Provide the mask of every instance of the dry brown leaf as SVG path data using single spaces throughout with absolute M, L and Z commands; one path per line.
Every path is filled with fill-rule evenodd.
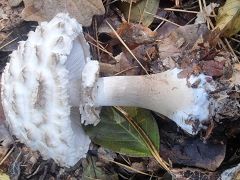
M 214 77 L 219 77 L 223 75 L 224 73 L 224 67 L 225 63 L 224 61 L 220 62 L 212 60 L 208 61 L 203 61 L 202 66 L 203 72 L 208 75 Z
M 90 26 L 92 21 L 92 17 L 95 15 L 101 15 L 105 13 L 105 10 L 101 0 L 24 0 L 25 7 L 22 13 L 22 17 L 27 21 L 37 21 L 39 22 L 44 21 L 48 21 L 54 17 L 57 13 L 63 12 L 68 13 L 73 17 L 77 19 L 79 23 L 80 23 L 84 26 Z
M 216 27 L 221 29 L 220 30 L 222 31 L 222 35 L 228 37 L 229 37 L 239 32 L 240 30 L 240 0 L 227 0 L 223 7 L 222 6 L 219 10 L 218 16 L 216 18 Z
M 146 27 L 140 24 L 137 24 L 124 22 L 121 25 L 117 30 L 117 32 L 122 39 L 123 39 L 126 44 L 130 45 L 134 45 L 151 43 L 155 41 L 157 37 L 157 33 Z

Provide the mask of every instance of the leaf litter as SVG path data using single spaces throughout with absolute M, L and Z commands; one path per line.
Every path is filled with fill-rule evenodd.
M 239 146 L 230 143 L 239 139 L 238 123 L 239 113 L 239 67 L 233 59 L 233 55 L 223 49 L 215 48 L 219 41 L 219 37 L 210 32 L 205 25 L 186 25 L 181 27 L 171 26 L 165 36 L 158 35 L 158 31 L 166 31 L 164 26 L 160 26 L 155 33 L 154 29 L 158 26 L 158 23 L 167 24 L 168 22 L 150 18 L 151 22 L 143 22 L 139 24 L 139 15 L 137 15 L 135 23 L 133 19 L 130 19 L 131 22 L 127 23 L 129 10 L 124 10 L 126 20 L 108 21 L 111 24 L 130 50 L 149 73 L 155 73 L 162 72 L 175 67 L 183 68 L 183 70 L 178 77 L 188 77 L 193 74 L 197 75 L 202 72 L 213 77 L 217 84 L 217 90 L 211 94 L 210 98 L 218 99 L 216 104 L 212 104 L 214 110 L 218 110 L 213 112 L 213 122 L 214 126 L 207 131 L 202 131 L 198 137 L 191 137 L 180 130 L 163 116 L 153 116 L 157 123 L 160 134 L 160 147 L 159 151 L 162 158 L 173 166 L 172 171 L 177 178 L 182 179 L 217 179 L 224 168 L 230 162 L 228 157 L 232 156 L 239 150 Z M 156 173 L 162 168 L 151 158 L 145 158 L 125 156 L 121 156 L 110 148 L 110 153 L 105 153 L 101 159 L 99 153 L 95 154 L 95 150 L 98 151 L 99 147 L 93 144 L 90 150 L 90 154 L 95 155 L 94 161 L 87 159 L 91 163 L 86 165 L 83 171 L 81 165 L 67 171 L 59 167 L 53 161 L 42 161 L 40 155 L 34 153 L 23 145 L 16 142 L 17 146 L 9 156 L 1 167 L 7 172 L 6 166 L 12 171 L 8 171 L 12 177 L 19 177 L 21 171 L 23 175 L 31 179 L 35 177 L 48 178 L 55 176 L 66 178 L 72 177 L 79 178 L 85 173 L 87 177 L 94 178 L 101 177 L 105 178 L 109 171 L 114 174 L 117 169 L 118 176 L 131 178 L 136 172 L 151 173 L 162 177 L 164 173 Z M 121 43 L 112 30 L 105 26 L 101 31 L 97 31 L 100 39 L 105 39 L 106 36 L 110 36 L 110 40 L 103 42 L 98 41 L 107 53 L 101 50 L 98 59 L 106 64 L 101 69 L 101 73 L 106 76 L 113 75 L 134 75 L 145 74 L 142 68 L 132 55 Z M 51 18 L 51 13 L 45 5 L 44 11 L 49 13 L 44 17 L 45 13 L 31 11 L 29 16 L 34 17 L 35 22 L 42 18 Z M 92 19 L 92 15 L 99 13 L 97 11 L 87 15 L 86 19 Z M 24 3 L 30 3 L 31 8 L 26 6 L 25 10 L 29 10 L 33 7 L 30 1 L 24 1 Z M 127 168 L 113 162 L 116 161 L 129 166 Z M 127 1 L 128 5 L 136 2 L 132 1 Z M 20 164 L 27 167 L 24 169 L 20 168 Z M 151 13 L 159 15 L 154 9 Z M 176 19 L 171 21 L 179 24 Z M 114 55 L 114 59 L 108 55 L 110 54 Z M 90 25 L 91 20 L 85 24 Z M 102 143 L 97 143 L 106 148 Z M 233 147 L 230 152 L 228 147 Z M 221 16 L 221 10 L 217 16 Z M 3 154 L 9 153 L 9 149 Z M 73 175 L 68 175 L 69 171 Z M 235 35 L 236 39 L 240 36 Z M 192 86 L 198 86 L 197 83 Z M 181 170 L 175 167 L 181 167 Z M 114 12 L 110 9 L 110 13 Z M 230 30 L 230 34 L 234 31 Z M 207 138 L 205 133 L 208 133 Z M 172 14 L 177 13 L 173 11 Z M 210 126 L 207 121 L 206 124 Z M 238 155 L 236 158 L 240 159 Z
M 24 3 L 25 7 L 22 12 L 22 16 L 24 20 L 31 21 L 37 21 L 39 22 L 44 21 L 48 21 L 53 18 L 56 14 L 60 12 L 64 12 L 68 13 L 73 17 L 77 19 L 79 23 L 83 24 L 83 26 L 90 26 L 92 21 L 92 17 L 95 15 L 101 15 L 105 13 L 105 10 L 101 0 L 67 0 L 69 1 L 63 0 L 54 0 L 50 1 L 42 0 L 24 0 Z

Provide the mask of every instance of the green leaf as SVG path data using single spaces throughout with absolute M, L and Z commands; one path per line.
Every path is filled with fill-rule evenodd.
M 7 174 L 3 173 L 0 171 L 0 180 L 10 180 L 10 178 Z
M 103 107 L 100 115 L 101 119 L 100 123 L 96 126 L 86 126 L 85 129 L 88 135 L 89 135 L 93 142 L 111 150 L 125 155 L 137 157 L 147 157 L 152 156 L 151 152 L 142 137 L 138 132 L 119 112 L 112 108 Z M 157 124 L 150 111 L 148 110 L 137 108 L 125 108 L 126 112 L 132 117 L 137 124 L 145 133 L 153 143 L 157 150 L 159 149 L 160 138 L 159 137 L 159 132 Z
M 222 6 L 219 10 L 218 16 L 216 18 L 216 23 L 217 21 L 216 27 L 220 28 L 220 29 L 222 32 L 223 36 L 229 37 L 239 32 L 240 30 L 240 0 L 227 0 L 223 7 Z
M 83 169 L 82 180 L 91 180 L 95 179 L 104 180 L 117 180 L 119 179 L 117 174 L 107 174 L 101 167 L 97 167 L 96 162 L 96 158 L 92 157 L 89 157 L 85 162 L 84 160 L 82 161 Z
M 139 22 L 141 19 L 141 23 L 145 26 L 148 26 L 153 22 L 154 18 L 154 16 L 157 12 L 159 5 L 160 0 L 142 0 L 136 3 L 132 3 L 131 13 L 130 18 L 130 22 L 140 23 Z M 130 4 L 126 2 L 121 2 L 119 7 L 123 13 L 126 19 L 128 19 Z M 143 14 L 144 10 L 146 12 Z M 152 14 L 147 14 L 150 13 Z M 149 13 L 146 13 L 147 12 Z

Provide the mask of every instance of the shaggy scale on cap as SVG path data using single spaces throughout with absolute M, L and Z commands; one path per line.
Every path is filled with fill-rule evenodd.
M 83 36 L 81 25 L 74 19 L 70 18 L 67 14 L 59 14 L 49 22 L 43 22 L 36 28 L 35 32 L 30 32 L 27 41 L 20 42 L 17 50 L 13 51 L 10 57 L 10 61 L 7 65 L 2 76 L 2 102 L 7 123 L 13 134 L 22 142 L 34 150 L 38 150 L 45 159 L 52 158 L 61 166 L 73 166 L 80 159 L 86 156 L 89 147 L 90 141 L 89 137 L 85 134 L 81 126 L 80 121 L 79 108 L 74 106 L 74 98 L 71 93 L 75 94 L 80 97 L 80 93 L 76 92 L 78 84 L 81 80 L 81 72 L 85 64 L 90 58 L 89 47 Z

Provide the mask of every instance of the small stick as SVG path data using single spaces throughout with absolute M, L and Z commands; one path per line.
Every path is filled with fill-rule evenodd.
M 16 37 L 16 38 L 7 43 L 0 47 L 0 50 L 7 46 L 8 45 L 12 43 L 18 39 L 18 37 Z
M 12 148 L 1 161 L 0 163 L 0 167 L 2 165 L 5 160 L 6 160 L 13 151 L 14 149 L 14 147 L 12 147 Z

